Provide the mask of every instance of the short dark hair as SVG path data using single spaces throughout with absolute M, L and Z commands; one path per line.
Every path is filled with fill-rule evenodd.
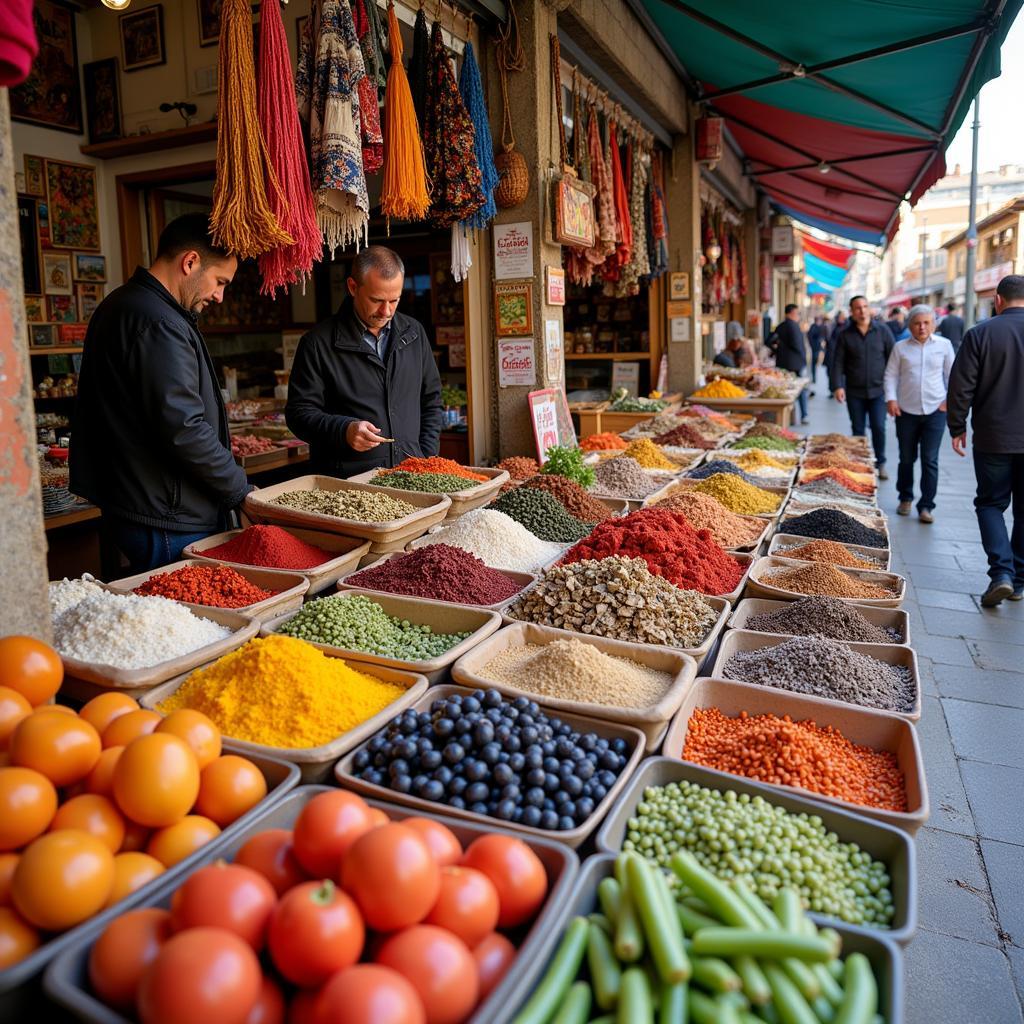
M 159 238 L 157 249 L 156 258 L 170 258 L 187 251 L 194 250 L 199 253 L 201 261 L 212 260 L 216 262 L 227 258 L 229 254 L 227 249 L 214 244 L 210 237 L 209 224 L 209 215 L 202 213 L 192 213 L 179 216 L 166 225 Z
M 898 305 L 891 308 L 890 312 L 890 316 L 892 317 L 898 314 L 904 313 L 903 307 Z
M 865 295 L 858 294 L 853 296 L 850 300 L 849 304 L 852 310 L 853 303 L 859 300 L 868 301 Z
M 947 305 L 947 313 L 951 314 L 955 312 L 958 307 L 956 301 L 950 301 Z
M 379 245 L 370 245 L 357 254 L 352 263 L 350 275 L 356 282 L 361 284 L 370 270 L 374 270 L 386 280 L 391 280 L 405 273 L 404 263 L 395 251 L 387 247 Z
M 785 304 L 784 311 L 784 315 L 787 315 L 791 312 L 799 309 L 798 305 L 793 303 Z
M 1024 300 L 1024 275 L 1018 275 L 1017 274 L 1004 276 L 999 282 L 997 289 L 997 295 L 1006 301 L 1017 301 Z

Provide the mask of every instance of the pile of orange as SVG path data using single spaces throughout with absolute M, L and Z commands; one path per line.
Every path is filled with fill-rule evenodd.
M 79 713 L 51 702 L 64 678 L 61 659 L 50 647 L 30 637 L 0 637 L 0 971 L 29 955 L 48 933 L 63 932 L 117 902 L 209 841 L 266 795 L 266 781 L 258 768 L 245 758 L 221 753 L 221 733 L 207 717 L 189 709 L 165 717 L 143 709 L 128 695 L 108 691 L 88 702 Z

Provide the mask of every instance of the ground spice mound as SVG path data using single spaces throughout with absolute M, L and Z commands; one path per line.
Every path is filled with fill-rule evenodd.
M 221 608 L 241 608 L 270 598 L 276 592 L 258 587 L 229 566 L 195 566 L 182 566 L 174 571 L 155 574 L 134 589 L 134 593 L 146 596 L 160 596 L 188 603 Z
M 906 639 L 897 630 L 879 627 L 868 621 L 859 610 L 849 603 L 832 597 L 803 597 L 774 612 L 752 616 L 745 621 L 743 628 L 751 631 L 795 635 L 817 635 L 839 641 L 881 643 L 888 644 L 901 643 Z
M 528 457 L 513 456 L 500 461 L 496 468 L 508 472 L 511 481 L 520 481 L 528 479 L 540 471 L 539 463 L 535 459 Z
M 681 513 L 695 530 L 707 530 L 715 542 L 725 548 L 737 548 L 752 545 L 764 531 L 766 521 L 745 518 L 723 508 L 718 501 L 708 495 L 681 491 L 673 494 L 650 507 Z
M 726 414 L 699 403 L 689 406 L 680 411 L 678 415 L 684 417 L 696 417 L 711 421 L 722 427 L 726 433 L 736 432 L 742 421 L 730 417 Z
M 806 470 L 801 475 L 801 481 L 832 480 L 848 490 L 861 495 L 873 495 L 876 490 L 873 477 L 865 474 L 855 475 L 844 469 L 836 467 Z
M 575 481 L 557 474 L 538 474 L 524 481 L 523 486 L 547 492 L 560 502 L 570 515 L 584 522 L 599 522 L 614 515 L 610 508 L 590 494 Z
M 253 640 L 208 666 L 192 673 L 157 709 L 165 714 L 185 707 L 203 712 L 217 725 L 225 736 L 273 747 L 297 749 L 316 747 L 326 744 L 374 716 L 404 694 L 406 688 L 350 668 L 343 659 L 328 657 L 310 644 L 296 639 L 276 635 Z
M 720 437 L 726 434 L 735 432 L 737 428 L 732 422 L 725 417 L 715 414 L 702 414 L 689 409 L 680 412 L 679 416 L 695 427 L 702 433 L 710 437 Z
M 578 541 L 590 532 L 591 524 L 584 522 L 569 514 L 561 503 L 551 493 L 523 486 L 501 494 L 488 508 L 503 513 L 523 525 L 541 540 L 562 543 Z
M 772 486 L 774 482 L 769 479 L 749 474 L 733 462 L 722 459 L 714 459 L 684 474 L 689 479 L 705 479 L 719 473 L 733 474 L 753 486 Z
M 609 432 L 604 432 L 590 435 L 582 440 L 580 447 L 586 451 L 619 450 L 624 450 L 627 446 L 627 442 L 617 434 Z
M 268 568 L 291 569 L 309 569 L 320 565 L 337 555 L 308 543 L 294 536 L 281 527 L 269 525 L 253 525 L 221 544 L 201 551 L 203 557 Z
M 855 461 L 843 453 L 833 451 L 809 456 L 803 462 L 804 469 L 822 469 L 837 468 L 844 469 L 852 473 L 873 474 L 873 469 L 869 464 Z
M 676 586 L 716 595 L 728 593 L 738 586 L 746 568 L 715 542 L 707 531 L 695 531 L 684 515 L 655 506 L 598 524 L 590 535 L 567 552 L 559 564 L 569 564 L 583 560 L 597 560 L 614 556 L 643 559 L 651 573 L 663 577 Z
M 417 472 L 395 470 L 377 474 L 372 480 L 380 485 L 400 489 L 442 494 L 453 493 L 480 486 L 480 481 L 467 478 L 460 475 L 443 473 Z
M 778 550 L 772 553 L 785 557 L 813 562 L 821 562 L 844 567 L 877 570 L 881 568 L 881 563 L 877 560 L 866 559 L 853 554 L 848 548 L 837 542 L 829 540 L 816 540 L 802 545 Z
M 403 472 L 427 474 L 443 474 L 461 477 L 479 482 L 486 482 L 489 478 L 485 475 L 476 473 L 452 460 L 435 456 L 426 458 L 408 457 L 391 469 L 384 469 L 379 472 L 378 476 L 398 472 Z
M 732 444 L 731 448 L 735 450 L 742 450 L 755 448 L 764 450 L 790 452 L 796 450 L 798 444 L 779 437 L 745 435 Z
M 659 469 L 673 471 L 678 470 L 678 465 L 666 457 L 654 442 L 646 438 L 633 441 L 625 450 L 624 455 L 632 458 L 642 467 L 646 469 Z
M 690 423 L 680 423 L 669 430 L 654 437 L 654 442 L 659 445 L 688 447 L 709 450 L 714 449 L 717 444 L 716 440 L 708 437 L 704 434 L 694 425 Z
M 752 485 L 732 474 L 720 473 L 699 482 L 694 489 L 714 498 L 730 511 L 741 514 L 770 514 L 778 511 L 781 501 L 781 496 Z
M 829 539 L 869 547 L 888 548 L 887 536 L 882 531 L 870 528 L 851 516 L 841 511 L 833 509 L 817 509 L 805 514 L 784 519 L 779 528 L 780 533 L 823 539 Z
M 872 496 L 858 494 L 833 480 L 825 478 L 801 482 L 796 485 L 793 494 L 795 500 L 806 499 L 813 499 L 819 501 L 832 501 L 842 504 L 853 504 L 862 507 L 867 507 L 875 504 Z
M 723 677 L 896 712 L 910 712 L 916 701 L 915 685 L 910 670 L 855 652 L 841 643 L 819 637 L 795 637 L 780 644 L 731 655 L 722 670 Z
M 672 686 L 673 678 L 669 673 L 656 670 L 629 659 L 609 655 L 572 637 L 543 645 L 529 644 L 505 649 L 475 673 L 483 678 L 538 696 L 591 703 L 605 707 L 645 709 L 659 702 Z
M 685 760 L 719 770 L 773 784 L 796 786 L 827 796 L 861 805 L 906 813 L 907 799 L 903 776 L 899 770 L 896 754 L 852 743 L 837 729 L 831 726 L 820 727 L 811 720 L 795 721 L 788 715 L 781 717 L 769 714 L 751 716 L 745 711 L 736 718 L 729 718 L 718 707 L 694 708 L 688 721 L 685 745 L 680 756 Z
M 754 448 L 746 451 L 741 455 L 735 456 L 727 455 L 729 459 L 742 468 L 748 471 L 770 468 L 789 471 L 793 468 L 791 463 L 775 457 L 762 450 Z
M 656 478 L 647 474 L 637 461 L 626 455 L 622 455 L 600 463 L 595 470 L 595 483 L 591 489 L 594 493 L 616 497 L 641 498 L 648 496 L 664 484 Z
M 830 446 L 836 448 L 852 451 L 866 450 L 867 446 L 866 438 L 854 437 L 833 432 L 821 435 L 812 435 L 808 441 L 814 451 Z
M 504 601 L 515 595 L 520 587 L 506 575 L 485 565 L 483 561 L 463 549 L 440 543 L 423 547 L 409 553 L 393 556 L 380 565 L 362 570 L 347 578 L 346 584 L 372 590 L 464 604 L 489 605 Z
M 792 431 L 770 422 L 757 422 L 746 432 L 745 436 L 750 437 L 775 437 L 784 439 L 790 441 L 798 442 L 802 439 L 800 435 Z
M 747 398 L 747 392 L 743 389 L 722 378 L 718 378 L 693 393 L 695 397 L 714 398 Z
M 894 597 L 894 591 L 881 586 L 859 580 L 843 572 L 834 565 L 818 562 L 810 562 L 804 566 L 776 570 L 762 575 L 761 582 L 782 589 L 804 594 L 848 598 L 889 599 Z

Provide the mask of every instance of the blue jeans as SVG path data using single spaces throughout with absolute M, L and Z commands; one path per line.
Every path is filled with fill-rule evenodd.
M 122 555 L 129 563 L 129 571 L 119 571 L 119 566 L 104 566 L 104 575 L 108 578 L 116 578 L 115 574 L 122 576 L 146 572 L 180 559 L 184 548 L 189 544 L 211 535 L 212 531 L 206 531 L 189 533 L 166 530 L 139 524 L 111 515 L 103 515 L 103 536 L 107 549 L 104 561 L 110 556 Z
M 989 576 L 994 581 L 1006 578 L 1011 580 L 1015 589 L 1024 588 L 1024 453 L 1005 454 L 981 452 L 974 448 L 973 457 L 977 483 L 977 490 L 974 503 L 982 542 L 989 560 Z M 1003 515 L 1013 499 L 1013 533 L 1008 535 Z
M 946 428 L 946 412 L 937 410 L 930 414 L 913 414 L 902 411 L 895 421 L 899 450 L 899 460 L 897 478 L 897 488 L 900 502 L 911 502 L 914 495 L 914 466 L 920 451 L 921 465 L 921 497 L 917 507 L 919 512 L 934 509 L 938 478 L 938 465 L 939 451 Z
M 885 453 L 886 405 L 883 395 L 872 398 L 864 398 L 847 394 L 846 397 L 853 436 L 865 436 L 866 422 L 870 421 L 870 426 L 875 456 L 876 466 L 881 467 L 886 461 Z
M 808 409 L 808 396 L 806 387 L 800 392 L 797 401 L 801 419 L 805 424 L 807 421 L 809 416 Z

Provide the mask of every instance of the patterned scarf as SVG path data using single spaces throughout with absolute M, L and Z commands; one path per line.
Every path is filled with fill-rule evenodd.
M 377 11 L 375 0 L 369 0 L 369 8 L 364 0 L 355 0 L 352 10 L 355 28 L 367 73 L 359 82 L 358 88 L 361 122 L 361 133 L 364 174 L 368 175 L 380 170 L 383 164 L 383 138 L 380 121 L 378 82 L 378 71 L 383 71 L 383 62 L 375 45 L 375 32 L 367 10 Z M 370 59 L 366 59 L 369 51 Z
M 615 288 L 615 296 L 620 297 L 639 294 L 639 279 L 649 273 L 650 267 L 646 234 L 645 200 L 649 163 L 649 156 L 639 148 L 633 140 L 627 146 L 627 160 L 630 176 L 630 219 L 633 231 L 633 243 L 629 259 Z

